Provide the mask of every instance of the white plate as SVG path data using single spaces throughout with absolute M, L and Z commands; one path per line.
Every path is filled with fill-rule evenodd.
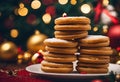
M 104 76 L 108 76 L 111 70 L 112 71 L 115 73 L 120 74 L 120 65 L 114 64 L 109 64 L 109 73 L 99 74 L 82 74 L 78 73 L 75 71 L 72 73 L 48 73 L 44 72 L 40 69 L 41 65 L 39 64 L 33 64 L 35 65 L 31 65 L 27 67 L 26 68 L 27 71 L 33 73 L 33 74 L 37 74 L 41 76 L 49 77 L 60 78 L 73 78 L 71 79 L 76 78 L 90 78 Z

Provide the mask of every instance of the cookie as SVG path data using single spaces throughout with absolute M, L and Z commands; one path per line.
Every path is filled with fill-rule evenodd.
M 70 30 L 70 31 L 73 30 L 85 30 L 83 31 L 87 30 L 91 30 L 91 26 L 89 25 L 55 25 L 54 28 L 56 30 L 64 31 L 67 30 L 65 31 Z
M 44 41 L 45 45 L 53 47 L 76 47 L 78 44 L 78 42 L 73 41 L 69 41 L 55 38 L 49 38 L 45 40 Z M 63 45 L 65 46 L 62 46 Z
M 90 19 L 84 16 L 79 16 L 81 17 L 60 17 L 55 19 L 55 24 L 61 25 L 65 24 L 69 25 L 70 24 L 90 24 Z
M 102 47 L 109 46 L 110 42 L 108 41 L 104 42 L 98 43 L 79 43 L 79 46 L 88 47 Z
M 109 58 L 102 56 L 95 56 L 89 55 L 91 56 L 85 55 L 87 56 L 82 55 L 84 56 L 81 56 L 77 59 L 81 62 L 86 63 L 99 64 L 105 64 L 106 62 L 106 64 L 110 62 L 110 58 L 108 57 Z
M 82 72 L 89 74 L 97 74 L 104 73 L 108 73 L 108 68 L 98 68 L 86 67 L 81 67 L 77 66 L 76 69 L 79 73 L 83 73 Z
M 55 37 L 60 39 L 65 39 L 65 40 L 75 40 L 75 39 L 83 38 L 86 37 L 88 35 L 88 32 L 87 31 L 81 31 L 81 32 L 74 34 L 72 32 L 71 34 L 68 34 L 66 33 L 66 34 L 65 33 L 64 34 L 58 34 L 56 32 Z M 62 33 L 63 33 L 63 32 Z
M 109 37 L 101 35 L 88 35 L 86 38 L 82 39 L 80 39 L 80 43 L 94 43 L 92 44 L 97 43 L 108 42 L 109 41 Z
M 43 60 L 41 63 L 41 70 L 45 72 L 54 73 L 69 73 L 73 71 L 73 67 L 72 63 L 63 64 L 61 63 L 56 63 L 45 61 Z
M 47 61 L 54 62 L 64 63 L 68 63 L 73 62 L 77 59 L 75 55 L 70 55 L 60 54 L 54 53 L 46 52 L 44 53 L 43 54 L 43 59 Z
M 113 51 L 110 47 L 102 47 L 98 48 L 90 48 L 84 49 L 80 49 L 80 53 L 85 54 L 100 55 L 112 55 Z
M 81 67 L 85 67 L 98 68 L 106 68 L 110 65 L 108 63 L 106 64 L 107 63 L 103 64 L 105 63 L 101 64 L 91 63 L 89 63 L 77 62 L 77 66 Z
M 67 54 L 75 54 L 77 52 L 77 48 L 71 47 L 73 48 L 65 48 L 53 47 L 46 46 L 45 49 L 50 52 L 56 53 Z M 60 45 L 63 46 L 65 45 Z

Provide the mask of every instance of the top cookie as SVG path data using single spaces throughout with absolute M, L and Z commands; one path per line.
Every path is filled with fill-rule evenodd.
M 82 39 L 80 39 L 80 42 L 83 43 L 96 43 L 105 42 L 109 41 L 109 37 L 101 35 L 88 35 L 86 38 Z
M 60 17 L 55 19 L 55 24 L 62 25 L 63 25 L 70 24 L 68 25 L 73 24 L 90 24 L 90 19 L 86 17 L 82 16 L 78 16 L 80 17 Z
M 45 45 L 55 47 L 75 47 L 79 44 L 77 42 L 73 41 L 69 41 L 61 39 L 53 38 L 49 38 L 45 40 L 44 41 Z

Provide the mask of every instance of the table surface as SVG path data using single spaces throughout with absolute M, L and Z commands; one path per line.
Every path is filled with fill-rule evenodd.
M 99 81 L 100 82 L 100 80 L 102 80 L 101 82 L 110 82 L 112 79 L 112 81 L 115 80 L 115 75 L 112 75 L 108 77 L 101 77 L 93 79 L 78 79 L 80 80 L 76 79 L 69 79 L 71 80 L 67 79 L 62 79 L 56 78 L 58 79 L 54 78 L 40 77 L 40 76 L 33 74 L 30 73 L 25 70 L 26 67 L 30 65 L 31 64 L 26 63 L 28 64 L 20 64 L 12 63 L 0 62 L 0 82 L 69 82 L 67 81 L 72 82 L 78 82 L 76 81 L 81 82 L 97 82 L 98 79 Z

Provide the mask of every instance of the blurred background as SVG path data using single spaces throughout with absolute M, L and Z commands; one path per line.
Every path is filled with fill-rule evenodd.
M 0 62 L 9 61 L 15 61 L 20 64 L 28 62 L 37 63 L 41 62 L 42 58 L 41 51 L 44 50 L 45 44 L 44 46 L 43 41 L 47 38 L 55 37 L 54 36 L 54 20 L 55 18 L 63 16 L 64 13 L 68 16 L 85 16 L 91 19 L 91 25 L 92 29 L 89 32 L 89 34 L 96 35 L 104 35 L 110 37 L 110 45 L 112 48 L 114 52 L 111 58 L 111 62 L 114 63 L 120 64 L 120 0 L 4 0 L 0 0 Z

